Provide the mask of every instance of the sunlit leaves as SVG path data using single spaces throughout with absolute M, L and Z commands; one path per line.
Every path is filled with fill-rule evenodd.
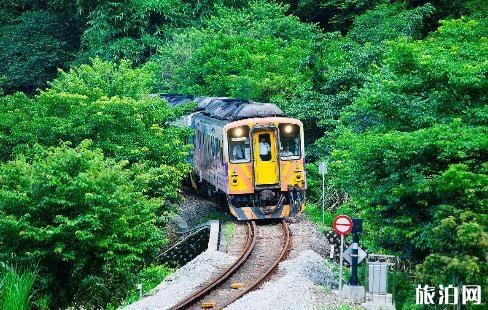
M 390 42 L 383 59 L 383 64 L 360 91 L 358 96 L 342 115 L 343 123 L 333 156 L 337 160 L 330 166 L 335 175 L 334 182 L 352 195 L 352 202 L 360 215 L 364 216 L 378 232 L 373 239 L 381 247 L 395 251 L 418 265 L 417 274 L 419 283 L 484 283 L 483 275 L 487 269 L 485 255 L 488 248 L 488 214 L 488 178 L 487 174 L 488 134 L 486 119 L 483 112 L 486 108 L 488 84 L 486 83 L 488 50 L 484 33 L 486 19 L 464 19 L 444 21 L 438 31 L 421 40 L 401 38 Z
M 0 255 L 3 261 L 10 260 L 13 254 L 17 263 L 40 266 L 40 275 L 46 279 L 43 289 L 57 288 L 56 295 L 52 295 L 53 307 L 66 305 L 60 297 L 65 295 L 79 304 L 91 307 L 100 307 L 110 300 L 122 299 L 125 295 L 125 285 L 132 282 L 132 272 L 141 266 L 147 255 L 153 255 L 164 241 L 162 232 L 156 225 L 156 213 L 162 202 L 160 198 L 149 198 L 143 194 L 147 189 L 147 183 L 134 181 L 133 172 L 127 168 L 125 163 L 105 158 L 100 150 L 89 151 L 90 142 L 86 141 L 74 149 L 65 144 L 57 148 L 37 149 L 35 157 L 31 160 L 20 157 L 0 165 Z M 107 293 L 86 285 L 84 278 L 97 275 L 97 286 L 102 286 Z M 102 294 L 99 300 L 86 296 Z M 114 282 L 110 279 L 117 276 L 121 282 Z

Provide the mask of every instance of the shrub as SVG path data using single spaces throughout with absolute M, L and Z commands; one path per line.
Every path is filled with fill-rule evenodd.
M 117 303 L 125 298 L 128 288 L 134 284 L 134 274 L 144 261 L 154 256 L 164 241 L 162 230 L 157 226 L 158 220 L 156 214 L 162 203 L 161 199 L 147 197 L 142 193 L 148 190 L 148 183 L 134 177 L 134 172 L 127 168 L 127 162 L 105 158 L 101 150 L 89 150 L 91 142 L 85 141 L 75 148 L 70 148 L 67 143 L 59 147 L 46 148 L 36 147 L 31 158 L 21 156 L 0 165 L 0 260 L 6 261 L 13 255 L 24 266 L 39 264 L 40 286 L 42 292 L 51 294 L 51 308 L 65 307 L 71 304 L 93 308 L 103 307 L 111 301 Z

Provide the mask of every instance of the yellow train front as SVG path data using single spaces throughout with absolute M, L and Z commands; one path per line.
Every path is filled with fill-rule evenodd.
M 196 112 L 190 114 L 180 123 L 189 126 L 196 131 L 191 143 L 195 144 L 191 160 L 193 164 L 192 185 L 211 196 L 226 202 L 232 214 L 239 220 L 249 220 L 292 217 L 302 210 L 305 200 L 306 180 L 304 161 L 303 125 L 299 120 L 283 116 L 283 112 L 274 104 L 252 102 L 241 100 L 225 98 L 201 97 L 196 98 L 176 95 L 161 95 L 173 105 L 190 101 L 196 102 L 198 106 Z

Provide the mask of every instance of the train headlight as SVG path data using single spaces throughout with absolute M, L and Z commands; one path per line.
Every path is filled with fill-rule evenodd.
M 284 127 L 284 132 L 288 134 L 289 134 L 293 131 L 293 127 L 290 125 L 288 125 Z
M 237 177 L 232 177 L 231 179 L 231 183 L 233 186 L 237 186 L 238 185 L 238 181 Z
M 235 127 L 234 133 L 234 137 L 241 137 L 243 134 L 244 133 L 242 128 L 240 127 L 236 128 Z

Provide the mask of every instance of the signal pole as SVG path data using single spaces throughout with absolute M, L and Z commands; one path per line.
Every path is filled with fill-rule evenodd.
M 354 218 L 352 219 L 353 223 L 352 231 L 353 235 L 351 257 L 351 276 L 348 285 L 358 286 L 359 284 L 358 271 L 358 259 L 359 239 L 359 235 L 362 231 L 362 219 Z

